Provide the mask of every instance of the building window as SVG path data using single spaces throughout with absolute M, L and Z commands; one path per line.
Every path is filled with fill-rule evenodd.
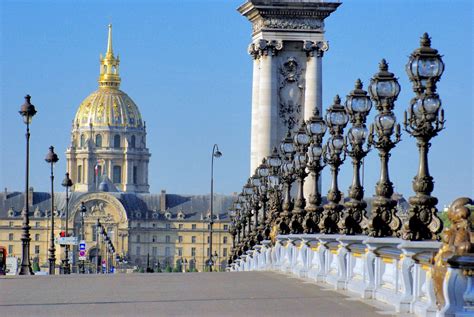
M 92 225 L 92 240 L 93 242 L 97 241 L 97 227 L 96 225 Z
M 183 229 L 184 225 L 183 224 L 179 224 L 179 229 Z
M 85 136 L 83 133 L 80 137 L 80 147 L 84 147 L 85 145 Z
M 8 248 L 8 254 L 11 255 L 13 254 L 13 245 L 9 245 Z
M 155 235 L 153 235 L 152 240 L 152 242 L 157 242 L 157 236 Z
M 95 146 L 98 147 L 102 147 L 102 136 L 101 134 L 97 134 L 95 140 Z
M 138 222 L 136 225 L 137 228 L 140 228 L 141 226 L 140 222 L 139 224 Z
M 207 236 L 207 243 L 211 242 L 210 241 L 210 236 Z
M 77 183 L 81 183 L 82 181 L 82 165 L 78 165 L 77 168 Z
M 152 223 L 152 227 L 155 228 L 156 227 L 156 223 Z
M 165 226 L 167 230 L 171 229 L 171 224 L 167 223 L 166 224 Z
M 196 249 L 197 248 L 193 247 L 191 249 L 191 256 L 195 257 L 196 255 Z
M 137 235 L 136 240 L 137 243 L 140 243 L 141 242 L 141 238 L 140 235 Z
M 121 144 L 120 135 L 119 136 L 118 134 L 114 136 L 114 140 L 113 147 L 116 148 L 120 148 L 120 142 Z
M 139 256 L 141 255 L 141 250 L 140 246 L 137 246 L 136 249 L 136 255 Z
M 228 225 L 224 225 L 223 228 L 224 231 L 228 231 Z
M 40 234 L 35 234 L 35 241 L 39 241 L 40 239 Z
M 177 248 L 177 250 L 178 256 L 182 256 L 183 255 L 182 252 L 182 248 Z
M 170 247 L 166 247 L 165 250 L 165 256 L 170 256 Z
M 157 256 L 157 247 L 152 247 L 152 256 L 155 257 Z
M 35 228 L 40 228 L 40 222 L 35 222 Z
M 40 252 L 40 247 L 41 246 L 37 245 L 35 247 L 35 254 L 39 254 Z
M 192 224 L 192 230 L 196 230 L 196 224 Z
M 131 148 L 135 148 L 136 142 L 136 138 L 133 134 L 131 137 L 130 146 Z
M 178 243 L 182 243 L 183 241 L 183 237 L 182 236 L 178 236 Z
M 13 233 L 9 233 L 9 241 L 13 241 L 14 235 Z
M 193 239 L 191 239 L 192 241 L 190 242 L 195 243 L 196 243 L 196 236 L 192 236 L 191 238 Z
M 168 234 L 165 238 L 165 242 L 168 243 L 170 243 L 170 237 Z
M 211 256 L 210 255 L 210 250 L 211 249 L 207 248 L 207 257 Z
M 11 220 L 9 223 L 9 227 L 13 227 L 13 223 Z M 39 222 L 36 223 L 39 224 Z
M 121 183 L 121 166 L 114 166 L 113 169 L 113 183 Z
M 227 244 L 228 243 L 227 240 L 227 236 L 224 236 L 223 239 L 223 244 Z
M 226 257 L 227 255 L 227 248 L 223 248 L 223 257 Z
M 138 171 L 137 166 L 133 166 L 133 184 L 137 184 L 137 183 L 138 175 L 137 177 Z

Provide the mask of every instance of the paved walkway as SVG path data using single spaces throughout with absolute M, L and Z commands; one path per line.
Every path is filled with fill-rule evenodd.
M 377 313 L 378 309 L 338 293 L 304 281 L 272 272 L 238 272 L 233 273 L 177 273 L 145 274 L 87 275 L 19 277 L 0 277 L 0 316 L 184 316 L 325 316 L 364 317 L 383 316 Z

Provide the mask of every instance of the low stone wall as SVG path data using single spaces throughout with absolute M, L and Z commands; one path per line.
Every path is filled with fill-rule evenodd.
M 474 272 L 450 266 L 443 282 L 444 306 L 437 308 L 434 281 L 432 277 L 432 268 L 433 258 L 441 246 L 441 242 L 431 241 L 412 242 L 394 238 L 373 238 L 365 236 L 355 236 L 319 234 L 312 235 L 292 235 L 278 236 L 274 245 L 269 241 L 264 241 L 232 264 L 229 271 L 279 271 L 317 282 L 331 284 L 336 290 L 345 290 L 363 299 L 374 299 L 392 305 L 397 313 L 411 313 L 417 316 L 454 316 L 458 317 L 474 316 Z

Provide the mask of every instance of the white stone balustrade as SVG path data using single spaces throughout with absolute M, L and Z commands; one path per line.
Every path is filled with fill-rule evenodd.
M 446 317 L 461 317 L 474 316 L 474 277 L 470 275 L 466 276 L 461 269 L 449 267 L 444 283 L 444 295 L 447 303 L 441 309 L 437 308 L 432 277 L 432 259 L 441 246 L 441 242 L 431 241 L 412 242 L 394 238 L 373 238 L 361 235 L 354 236 L 319 234 L 279 235 L 275 244 L 265 241 L 254 249 L 243 256 L 230 267 L 231 271 L 265 270 L 286 273 L 318 283 L 326 283 L 332 285 L 334 289 L 343 290 L 362 299 L 374 299 L 391 305 L 396 312 L 421 316 Z

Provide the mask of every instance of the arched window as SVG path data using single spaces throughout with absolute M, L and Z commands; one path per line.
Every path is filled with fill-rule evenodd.
M 85 135 L 83 134 L 81 134 L 80 139 L 80 147 L 84 147 L 85 145 Z
M 113 169 L 113 183 L 121 183 L 121 166 L 114 166 Z
M 114 136 L 114 148 L 120 148 L 120 134 L 119 136 L 118 134 Z
M 223 238 L 223 244 L 227 244 L 227 238 L 225 235 Z
M 101 134 L 97 134 L 95 140 L 95 146 L 98 147 L 102 147 L 102 138 Z
M 135 148 L 136 144 L 136 139 L 135 135 L 132 135 L 131 137 L 130 144 L 130 148 Z

